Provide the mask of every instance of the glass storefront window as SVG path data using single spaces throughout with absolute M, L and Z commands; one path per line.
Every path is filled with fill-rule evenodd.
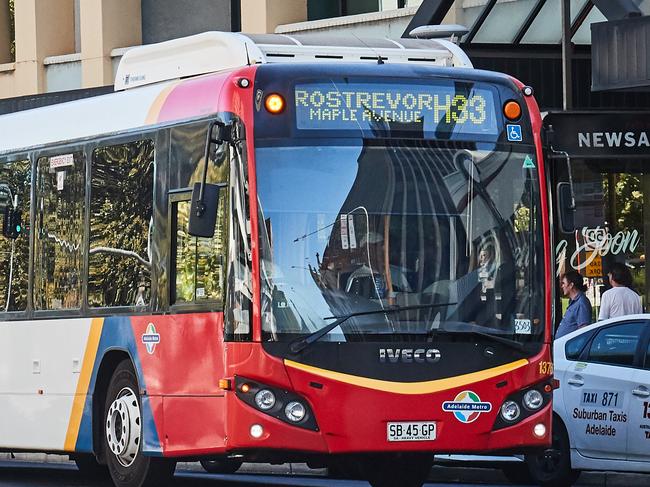
M 647 272 L 645 263 L 648 241 L 645 237 L 644 215 L 649 210 L 647 206 L 650 200 L 644 196 L 650 189 L 650 173 L 641 163 L 609 160 L 586 160 L 574 159 L 572 163 L 576 208 L 573 215 L 574 231 L 562 231 L 559 224 L 556 242 L 557 276 L 571 269 L 579 271 L 588 281 L 587 295 L 593 305 L 594 321 L 598 315 L 601 294 L 609 287 L 607 276 L 608 269 L 615 262 L 624 263 L 631 271 L 634 280 L 633 289 L 641 295 L 643 307 L 647 306 L 649 294 Z M 569 299 L 562 298 L 562 313 L 566 308 Z

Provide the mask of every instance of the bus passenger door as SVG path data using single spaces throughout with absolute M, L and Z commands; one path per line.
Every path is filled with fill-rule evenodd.
M 186 345 L 182 351 L 183 368 L 188 367 L 184 395 L 193 397 L 186 397 L 180 402 L 171 397 L 165 399 L 166 429 L 168 424 L 167 413 L 177 418 L 187 416 L 187 404 L 191 405 L 194 429 L 189 432 L 186 417 L 185 426 L 180 422 L 175 436 L 192 448 L 209 449 L 222 447 L 225 443 L 225 407 L 224 392 L 219 388 L 218 379 L 224 376 L 224 309 L 226 281 L 225 272 L 226 267 L 227 229 L 226 221 L 228 194 L 227 188 L 221 188 L 219 199 L 219 208 L 214 235 L 209 238 L 192 237 L 189 233 L 189 221 L 191 192 L 177 192 L 170 195 L 169 207 L 170 223 L 170 309 L 175 315 L 175 326 L 183 329 L 176 334 Z M 172 450 L 181 445 L 169 445 Z M 205 377 L 212 377 L 208 382 Z

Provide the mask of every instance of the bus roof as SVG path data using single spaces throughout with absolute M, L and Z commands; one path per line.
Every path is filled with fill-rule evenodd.
M 361 38 L 354 36 L 260 34 L 256 35 L 225 32 L 206 32 L 200 34 L 135 48 L 126 52 L 122 58 L 116 74 L 115 90 L 128 89 L 157 82 L 236 68 L 254 64 L 310 62 L 316 63 L 351 62 L 376 62 L 380 57 L 384 63 L 410 63 L 448 67 L 472 67 L 471 62 L 462 49 L 452 42 L 441 39 L 411 39 Z

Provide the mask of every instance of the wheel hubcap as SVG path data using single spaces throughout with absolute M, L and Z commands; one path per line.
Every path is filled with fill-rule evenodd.
M 561 451 L 554 449 L 548 449 L 543 454 L 541 462 L 542 470 L 549 473 L 555 472 L 558 468 L 560 464 L 562 457 Z
M 131 389 L 127 387 L 121 390 L 111 405 L 108 412 L 106 422 L 106 435 L 108 446 L 119 462 L 122 466 L 127 467 L 133 463 L 138 453 L 141 431 L 141 416 L 137 396 Z

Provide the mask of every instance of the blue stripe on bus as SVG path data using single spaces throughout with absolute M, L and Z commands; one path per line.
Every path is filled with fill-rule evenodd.
M 75 451 L 89 453 L 95 450 L 93 443 L 92 424 L 93 394 L 95 389 L 99 367 L 103 358 L 109 351 L 118 350 L 126 351 L 133 361 L 141 390 L 146 388 L 146 381 L 143 375 L 139 356 L 131 322 L 129 317 L 109 317 L 104 320 L 104 324 L 87 396 L 76 444 Z M 149 398 L 146 396 L 141 398 L 141 412 L 144 431 L 144 436 L 142 448 L 144 453 L 151 456 L 162 456 L 163 452 L 150 403 Z M 104 432 L 103 421 L 101 417 L 97 423 L 103 438 Z

